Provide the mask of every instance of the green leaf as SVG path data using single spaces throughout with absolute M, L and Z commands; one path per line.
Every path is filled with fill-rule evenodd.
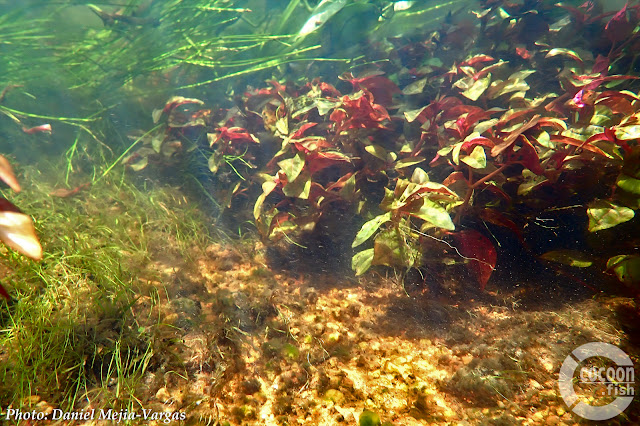
M 355 272 L 356 276 L 361 275 L 367 271 L 371 266 L 374 254 L 374 249 L 370 248 L 355 254 L 352 259 L 352 268 Z
M 287 116 L 280 118 L 276 120 L 275 126 L 276 130 L 282 135 L 285 136 L 289 134 L 289 126 Z
M 399 169 L 415 165 L 425 161 L 425 158 L 420 156 L 415 156 L 417 157 L 410 157 L 402 159 L 396 162 L 395 167 L 395 169 Z
M 208 162 L 208 166 L 210 171 L 214 174 L 216 174 L 219 168 L 222 159 L 220 157 L 217 153 L 218 152 L 215 152 L 209 157 Z
M 577 53 L 569 49 L 563 48 L 554 48 L 549 51 L 545 57 L 546 58 L 554 57 L 559 55 L 568 57 L 581 63 L 583 62 L 583 61 Z
M 394 267 L 412 267 L 419 263 L 421 256 L 419 245 L 412 244 L 410 239 L 396 227 L 381 232 L 375 237 L 374 248 L 373 264 L 378 265 L 384 265 Z
M 268 195 L 276 188 L 277 184 L 274 180 L 266 180 L 262 185 L 263 192 L 257 199 L 254 205 L 253 213 L 254 219 L 258 220 L 261 214 L 262 206 Z
M 304 173 L 300 173 L 297 178 L 293 181 L 288 182 L 283 188 L 283 193 L 288 197 L 293 197 L 303 199 L 308 199 L 310 193 L 311 185 L 311 175 L 306 170 Z
M 620 175 L 617 181 L 617 186 L 626 191 L 640 196 L 640 180 L 631 177 L 626 175 Z
M 486 155 L 483 147 L 479 145 L 473 149 L 471 154 L 465 157 L 461 158 L 460 162 L 461 161 L 473 168 L 478 169 L 484 169 L 487 164 L 486 159 Z
M 423 197 L 423 200 L 422 204 L 418 210 L 414 210 L 409 212 L 410 215 L 420 218 L 438 227 L 451 231 L 455 230 L 455 226 L 452 221 L 450 216 L 446 209 L 433 201 Z
M 640 283 L 640 256 L 636 255 L 620 255 L 612 257 L 607 261 L 607 270 L 613 270 L 619 280 L 625 284 L 630 286 L 639 287 Z
M 560 263 L 571 266 L 583 268 L 591 266 L 593 262 L 587 255 L 582 252 L 575 250 L 561 249 L 559 250 L 555 250 L 544 253 L 541 257 L 542 259 L 555 262 Z
M 418 184 L 422 184 L 426 183 L 430 181 L 427 173 L 421 168 L 415 168 L 411 178 L 411 182 Z
M 383 161 L 388 162 L 390 157 L 388 151 L 382 147 L 378 145 L 369 145 L 365 147 L 365 149 L 368 153 Z
M 589 231 L 594 232 L 610 228 L 630 220 L 634 217 L 634 212 L 632 209 L 625 207 L 616 205 L 608 201 L 602 200 L 596 200 L 588 204 L 590 205 L 587 211 L 589 218 Z
M 305 164 L 305 157 L 302 152 L 298 152 L 295 157 L 288 159 L 282 160 L 277 163 L 286 175 L 289 182 L 296 180 L 296 179 L 303 169 Z
M 616 137 L 620 140 L 632 140 L 640 138 L 640 125 L 632 125 L 628 126 L 621 127 L 621 126 L 616 127 L 615 132 Z
M 486 90 L 489 86 L 491 81 L 491 74 L 489 73 L 486 77 L 476 80 L 471 87 L 461 93 L 464 96 L 473 101 L 476 101 Z
M 376 413 L 366 410 L 364 410 L 359 418 L 359 426 L 379 426 L 382 424 L 381 421 L 380 416 Z
M 406 120 L 410 123 L 416 120 L 416 118 L 428 107 L 426 106 L 415 110 L 407 111 L 404 112 L 404 113 Z
M 334 101 L 322 98 L 321 98 L 317 100 L 317 107 L 318 113 L 322 116 L 326 115 L 326 114 L 337 106 L 339 102 Z
M 371 237 L 379 228 L 383 224 L 387 222 L 391 219 L 391 212 L 387 212 L 372 219 L 366 222 L 358 232 L 352 244 L 352 247 L 357 247 Z
M 428 78 L 424 78 L 416 81 L 406 86 L 401 92 L 405 95 L 411 95 L 418 94 L 422 93 L 427 82 Z

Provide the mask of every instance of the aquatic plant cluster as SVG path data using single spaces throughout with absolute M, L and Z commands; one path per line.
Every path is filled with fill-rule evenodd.
M 483 289 L 506 249 L 495 235 L 507 235 L 530 254 L 559 265 L 583 268 L 594 266 L 615 276 L 637 295 L 640 263 L 635 212 L 640 206 L 640 102 L 637 69 L 639 4 L 625 5 L 622 9 L 603 12 L 601 3 L 588 1 L 578 7 L 537 1 L 514 2 L 489 0 L 479 2 L 471 18 L 452 15 L 435 32 L 374 43 L 367 47 L 369 63 L 339 75 L 269 81 L 269 87 L 248 90 L 235 98 L 235 108 L 204 107 L 211 100 L 174 97 L 153 115 L 160 128 L 148 134 L 139 148 L 124 163 L 138 170 L 150 163 L 175 164 L 186 157 L 205 155 L 214 181 L 211 190 L 223 209 L 232 207 L 235 215 L 252 205 L 252 219 L 265 240 L 306 246 L 308 236 L 319 231 L 334 234 L 352 233 L 353 269 L 358 276 L 374 265 L 422 269 L 432 263 L 464 262 Z M 540 244 L 534 240 L 544 221 L 572 223 L 579 230 L 565 242 L 560 238 Z M 597 245 L 589 232 L 609 243 Z

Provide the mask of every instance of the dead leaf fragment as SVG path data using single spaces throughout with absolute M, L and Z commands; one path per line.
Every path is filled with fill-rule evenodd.
M 19 184 L 11 166 L 8 160 L 4 156 L 0 155 L 0 179 L 6 183 L 12 190 L 16 192 L 20 192 L 21 188 Z
M 35 260 L 42 260 L 42 248 L 37 238 L 31 217 L 22 213 L 11 211 L 0 211 L 0 240 L 9 247 Z

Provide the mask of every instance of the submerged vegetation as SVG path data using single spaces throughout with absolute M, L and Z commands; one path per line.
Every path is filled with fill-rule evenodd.
M 131 0 L 118 4 L 33 0 L 16 4 L 0 1 L 0 163 L 0 179 L 16 192 L 0 202 L 1 277 L 0 332 L 0 407 L 42 411 L 106 409 L 188 414 L 191 424 L 269 424 L 357 422 L 362 425 L 474 421 L 544 423 L 531 410 L 565 421 L 577 420 L 554 392 L 557 368 L 573 345 L 596 339 L 620 345 L 637 361 L 637 304 L 640 298 L 640 239 L 637 212 L 640 207 L 640 3 L 478 0 L 431 2 L 345 1 Z M 570 305 L 539 314 L 530 302 L 539 293 Z M 612 297 L 600 305 L 580 299 L 589 296 Z M 321 275 L 323 283 L 301 279 L 310 272 Z M 591 311 L 582 317 L 569 301 Z M 636 405 L 622 420 L 638 418 Z M 530 312 L 518 311 L 523 298 Z

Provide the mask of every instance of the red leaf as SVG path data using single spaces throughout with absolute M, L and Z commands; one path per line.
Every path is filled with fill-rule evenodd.
M 503 142 L 494 146 L 491 151 L 491 155 L 495 157 L 503 152 L 509 148 L 514 144 L 516 140 L 521 134 L 535 126 L 540 120 L 540 115 L 535 115 L 530 121 L 524 124 L 516 130 L 512 132 L 505 138 Z
M 512 231 L 518 238 L 524 244 L 524 240 L 521 228 L 517 226 L 514 222 L 509 219 L 502 213 L 494 209 L 486 208 L 481 211 L 479 216 L 484 220 L 495 225 L 499 226 L 504 227 Z
M 441 183 L 446 186 L 448 186 L 447 187 L 460 180 L 466 180 L 464 175 L 462 172 L 458 171 L 454 171 Z
M 291 137 L 291 139 L 297 139 L 301 138 L 306 130 L 317 125 L 319 123 L 310 122 L 302 125 Z
M 294 141 L 294 144 L 297 150 L 307 153 L 312 151 L 316 151 L 323 148 L 331 148 L 332 146 L 327 140 L 323 138 L 313 137 L 309 137 Z
M 484 137 L 476 137 L 463 143 L 461 147 L 461 150 L 463 150 L 468 153 L 470 149 L 476 147 L 474 146 L 481 145 L 489 148 L 493 148 L 495 144 L 489 139 Z
M 390 120 L 389 114 L 383 106 L 378 104 L 373 104 L 373 95 L 367 91 L 363 91 L 363 95 L 354 99 L 347 96 L 343 97 L 342 102 L 342 107 L 334 110 L 330 116 L 330 120 L 336 122 L 339 131 L 352 128 L 386 128 L 380 123 L 385 120 Z
M 522 47 L 516 47 L 516 53 L 521 57 L 526 60 L 530 59 L 533 56 L 526 48 Z
M 342 189 L 344 186 L 354 173 L 350 172 L 343 176 L 337 181 L 332 184 L 329 185 L 326 189 L 326 191 L 330 191 L 334 189 Z
M 596 134 L 587 139 L 586 144 L 590 144 L 593 142 L 603 140 L 607 141 L 612 142 L 622 147 L 627 154 L 631 154 L 632 148 L 623 140 L 618 140 L 616 136 L 614 131 L 610 128 L 605 128 L 604 132 Z
M 215 143 L 221 139 L 228 141 L 241 142 L 246 142 L 259 143 L 258 139 L 247 131 L 246 129 L 238 127 L 223 127 L 216 129 L 219 133 L 218 138 L 212 143 Z
M 489 239 L 479 232 L 475 230 L 465 230 L 453 234 L 456 246 L 461 255 L 468 259 L 467 268 L 475 275 L 480 285 L 480 290 L 484 289 L 495 267 L 497 260 L 497 254 L 495 248 Z
M 188 104 L 192 104 L 194 103 L 202 105 L 205 103 L 198 99 L 190 98 L 186 98 L 179 96 L 174 96 L 168 100 L 163 109 L 161 113 L 167 114 L 177 107 L 183 105 Z
M 328 83 L 322 82 L 321 82 L 319 86 L 322 94 L 323 96 L 330 95 L 335 97 L 339 97 L 343 95 L 332 85 Z
M 401 93 L 401 91 L 397 85 L 386 77 L 379 75 L 373 75 L 360 78 L 355 78 L 349 74 L 347 74 L 344 79 L 346 79 L 352 83 L 355 91 L 356 90 L 364 89 L 372 93 L 375 101 L 375 103 L 382 105 L 390 105 L 392 102 L 392 97 L 394 93 Z
M 477 64 L 496 60 L 492 57 L 487 55 L 484 55 L 480 54 L 482 55 L 477 55 L 463 62 L 461 65 L 475 66 Z
M 525 136 L 521 135 L 522 145 L 517 154 L 520 158 L 520 163 L 535 174 L 540 175 L 544 174 L 544 170 L 541 166 L 538 154 L 534 147 L 528 140 Z
M 609 67 L 609 62 L 610 64 L 609 58 L 601 55 L 598 55 L 596 59 L 592 69 L 592 73 L 606 75 L 607 72 Z
M 342 162 L 348 162 L 351 160 L 342 154 L 335 152 L 313 152 L 307 156 L 306 161 L 307 166 L 309 173 L 313 174 L 318 171 L 336 164 Z
M 613 43 L 622 41 L 628 38 L 632 32 L 635 25 L 629 22 L 627 18 L 627 11 L 628 3 L 625 3 L 624 7 L 612 17 L 605 27 L 605 33 L 607 37 Z
M 560 135 L 550 135 L 550 141 L 557 142 L 566 144 L 587 150 L 600 155 L 607 157 L 606 153 L 600 149 L 596 147 L 589 144 L 588 141 L 582 141 L 578 139 Z

